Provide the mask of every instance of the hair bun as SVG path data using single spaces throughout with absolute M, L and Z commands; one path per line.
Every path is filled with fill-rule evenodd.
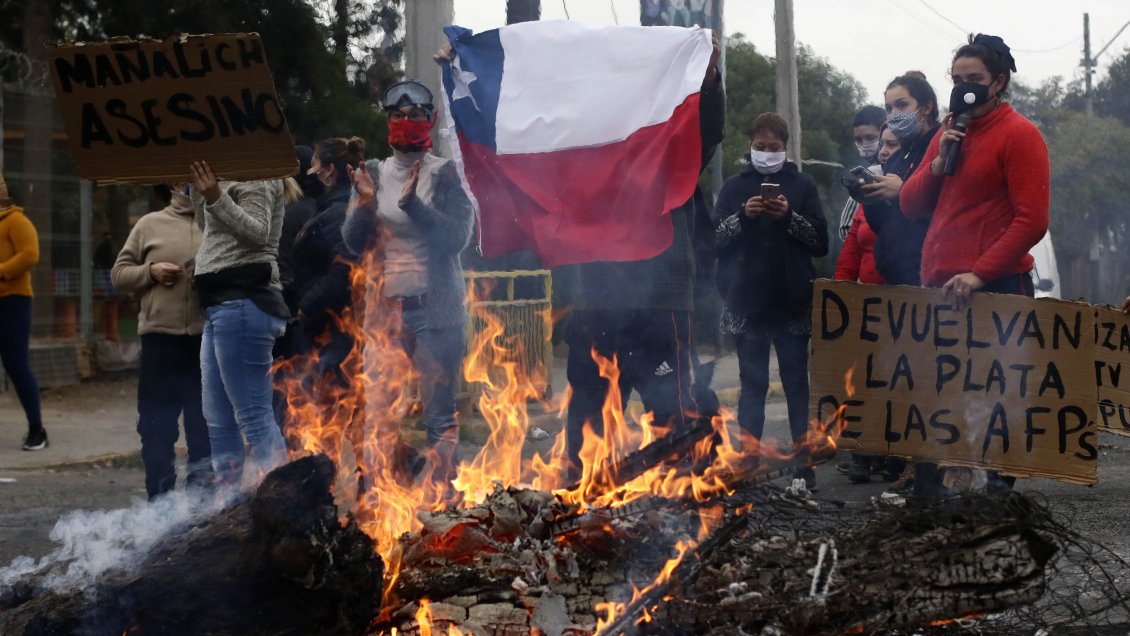
M 902 76 L 908 77 L 912 77 L 920 79 L 925 80 L 927 79 L 926 75 L 922 72 L 917 70 L 907 70 Z
M 355 153 L 362 155 L 365 149 L 365 142 L 363 138 L 355 136 L 347 140 L 347 148 L 349 152 Z

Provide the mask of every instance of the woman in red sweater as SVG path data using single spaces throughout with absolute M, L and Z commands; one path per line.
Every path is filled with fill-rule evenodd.
M 1042 135 L 1034 125 L 1003 101 L 1015 64 L 1009 48 L 998 36 L 978 34 L 956 52 L 950 72 L 955 86 L 951 94 L 950 113 L 919 168 L 902 189 L 899 199 L 904 216 L 923 219 L 933 213 L 922 252 L 921 279 L 923 286 L 943 288 L 959 309 L 964 308 L 975 291 L 1034 296 L 1031 250 L 1045 234 L 1049 225 L 1050 181 L 1049 153 Z M 940 472 L 929 462 L 916 463 L 915 494 L 923 497 L 941 493 Z M 989 472 L 989 489 L 1008 490 L 1016 479 Z M 952 174 L 946 175 L 947 156 L 960 140 L 960 154 Z
M 1027 253 L 1047 232 L 1049 220 L 1049 157 L 1046 144 L 1037 127 L 1003 101 L 1015 63 L 1008 46 L 999 37 L 979 34 L 956 52 L 951 70 L 954 85 L 950 106 L 951 112 L 920 166 L 901 191 L 900 202 L 903 213 L 910 218 L 925 218 L 933 213 L 922 254 L 921 279 L 924 286 L 942 288 L 963 308 L 975 290 L 1033 296 L 1032 257 Z M 945 158 L 960 139 L 960 157 L 953 175 L 944 175 Z M 954 123 L 968 120 L 966 132 L 957 131 Z

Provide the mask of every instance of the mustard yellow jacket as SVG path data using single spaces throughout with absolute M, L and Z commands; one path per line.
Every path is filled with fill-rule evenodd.
M 31 221 L 26 217 L 22 208 L 14 205 L 0 210 L 0 297 L 17 295 L 29 297 L 33 296 L 30 271 L 39 261 L 39 247 L 37 233 Z

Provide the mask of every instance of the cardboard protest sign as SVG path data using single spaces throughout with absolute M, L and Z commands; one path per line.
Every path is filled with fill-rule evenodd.
M 277 99 L 264 48 L 257 33 L 174 37 L 164 40 L 116 40 L 108 42 L 47 45 L 47 59 L 78 175 L 97 182 L 146 184 L 189 180 L 189 165 L 196 160 L 206 160 L 221 179 L 236 180 L 282 178 L 298 172 L 292 139 Z
M 1114 309 L 1096 306 L 1094 322 L 1095 378 L 1098 394 L 1098 422 L 1101 430 L 1130 437 L 1130 317 Z
M 904 456 L 946 464 L 996 469 L 1011 475 L 1042 476 L 1075 483 L 1096 484 L 1098 463 L 1093 332 L 1095 313 L 1090 305 L 1007 295 L 975 294 L 969 307 L 959 312 L 938 289 L 879 286 L 818 280 L 814 292 L 812 380 L 811 395 L 819 413 L 825 416 L 843 405 L 846 425 L 839 443 L 841 448 Z M 851 371 L 850 396 L 844 378 Z

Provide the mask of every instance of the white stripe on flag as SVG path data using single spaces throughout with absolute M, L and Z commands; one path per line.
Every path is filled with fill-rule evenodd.
M 623 140 L 640 128 L 668 121 L 675 108 L 700 89 L 712 49 L 709 32 L 700 28 L 607 26 L 596 26 L 567 21 L 517 23 L 499 30 L 505 58 L 501 91 L 496 120 L 496 145 L 498 154 L 523 154 L 603 145 Z

